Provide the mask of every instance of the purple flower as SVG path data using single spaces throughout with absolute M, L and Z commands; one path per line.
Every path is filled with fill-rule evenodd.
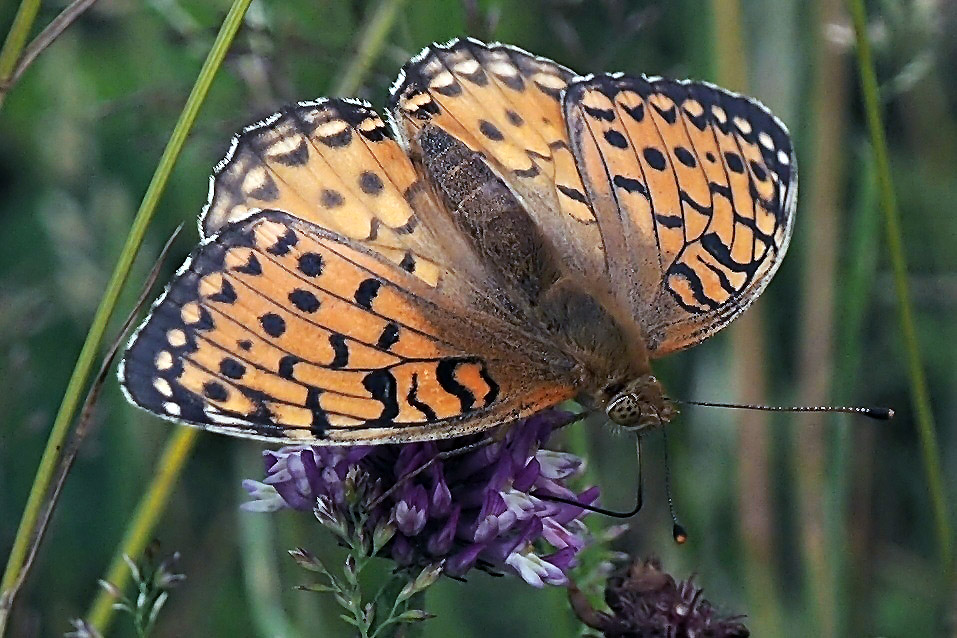
M 358 488 L 366 536 L 388 526 L 394 534 L 378 552 L 403 566 L 418 567 L 444 560 L 444 573 L 461 578 L 474 567 L 488 571 L 512 570 L 533 586 L 568 584 L 567 571 L 575 565 L 576 555 L 586 545 L 587 531 L 581 520 L 586 511 L 579 507 L 551 501 L 547 497 L 572 498 L 589 505 L 598 499 L 597 487 L 577 494 L 564 483 L 582 472 L 584 462 L 573 455 L 541 449 L 553 430 L 569 422 L 574 415 L 550 410 L 511 426 L 502 441 L 433 464 L 412 478 L 404 479 L 392 493 L 377 503 L 388 488 L 422 467 L 450 444 L 430 442 L 399 445 L 336 447 L 288 447 L 264 453 L 266 476 L 263 482 L 248 480 L 242 484 L 254 499 L 242 505 L 248 511 L 273 511 L 284 508 L 316 512 L 321 521 L 341 534 L 348 534 L 350 498 Z M 362 486 L 356 487 L 357 475 Z

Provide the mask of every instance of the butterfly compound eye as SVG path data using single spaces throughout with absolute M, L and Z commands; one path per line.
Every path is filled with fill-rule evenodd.
M 638 396 L 629 393 L 616 396 L 607 406 L 606 412 L 610 420 L 619 425 L 626 428 L 634 428 L 640 425 L 643 413 L 641 403 Z

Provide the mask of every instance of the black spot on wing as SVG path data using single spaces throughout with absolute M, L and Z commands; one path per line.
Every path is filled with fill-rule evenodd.
M 220 371 L 222 375 L 232 379 L 241 379 L 244 375 L 246 371 L 246 367 L 235 359 L 227 357 L 220 361 Z
M 744 165 L 741 157 L 738 153 L 732 152 L 725 152 L 724 154 L 728 167 L 732 172 L 740 174 L 744 172 Z
M 628 147 L 627 140 L 621 132 L 613 129 L 610 129 L 604 132 L 604 139 L 611 145 L 620 149 L 624 149 Z
M 638 180 L 621 175 L 615 175 L 613 179 L 613 184 L 617 187 L 625 190 L 631 193 L 637 193 L 647 198 L 649 194 L 645 185 Z
M 341 206 L 344 202 L 343 196 L 337 191 L 333 189 L 325 188 L 320 192 L 320 203 L 326 208 L 335 208 Z
M 298 268 L 300 272 L 309 277 L 316 277 L 321 275 L 323 263 L 321 255 L 310 252 L 300 255 L 298 262 Z
M 697 166 L 697 162 L 693 154 L 686 148 L 682 146 L 677 146 L 674 150 L 675 157 L 684 165 L 690 168 L 694 168 Z
M 383 404 L 382 414 L 373 422 L 391 423 L 399 413 L 399 408 L 397 400 L 397 383 L 395 378 L 389 370 L 376 370 L 366 375 L 363 379 L 363 385 L 370 393 L 373 399 Z
M 361 282 L 355 293 L 354 297 L 357 304 L 366 309 L 371 310 L 373 301 L 377 294 L 381 286 L 381 282 L 373 278 L 369 278 Z
M 462 359 L 454 358 L 448 358 L 441 361 L 437 364 L 436 378 L 440 385 L 445 391 L 459 399 L 462 413 L 467 412 L 473 409 L 476 398 L 469 388 L 465 387 L 456 380 L 454 375 L 457 367 L 462 363 Z
M 506 117 L 510 123 L 514 126 L 523 126 L 524 122 L 523 118 L 516 112 L 510 109 L 505 109 L 505 113 Z
M 585 204 L 589 203 L 585 195 L 579 190 L 573 187 L 566 186 L 558 183 L 556 186 L 559 191 L 566 196 L 575 201 Z
M 257 276 L 262 274 L 262 268 L 258 259 L 254 253 L 250 252 L 246 261 L 243 265 L 235 267 L 234 270 L 241 273 Z
M 493 141 L 500 141 L 504 140 L 504 137 L 500 130 L 493 124 L 485 120 L 480 120 L 479 127 L 480 132 L 487 138 Z
M 211 301 L 229 304 L 234 303 L 237 299 L 237 295 L 235 290 L 231 283 L 225 279 L 223 279 L 220 291 L 208 297 Z
M 203 393 L 206 398 L 216 401 L 226 401 L 228 397 L 228 391 L 221 383 L 214 381 L 209 381 L 203 384 Z
M 379 175 L 371 171 L 363 171 L 359 178 L 359 184 L 362 191 L 369 195 L 378 195 L 383 189 L 383 182 Z
M 683 224 L 681 217 L 670 215 L 656 214 L 655 218 L 659 223 L 668 228 L 680 228 Z
M 333 361 L 329 364 L 331 368 L 343 368 L 348 365 L 349 355 L 349 350 L 344 335 L 337 333 L 332 333 L 329 338 L 329 342 L 333 349 L 334 355 Z
M 292 229 L 288 229 L 285 233 L 276 240 L 275 244 L 267 248 L 267 252 L 279 256 L 287 254 L 298 242 L 298 238 Z
M 583 104 L 582 107 L 585 112 L 590 116 L 598 120 L 608 122 L 613 122 L 616 118 L 614 111 L 611 109 L 606 109 L 588 106 Z
M 296 289 L 289 293 L 288 297 L 291 303 L 299 310 L 308 313 L 314 313 L 320 308 L 320 302 L 316 296 L 311 292 L 303 289 Z
M 259 318 L 263 329 L 268 335 L 277 338 L 282 336 L 286 330 L 286 324 L 284 319 L 276 313 L 266 313 Z
M 320 398 L 322 390 L 312 386 L 308 386 L 305 403 L 305 407 L 311 411 L 312 417 L 310 431 L 317 439 L 325 439 L 327 430 L 330 426 L 327 415 L 320 405 Z
M 661 151 L 653 147 L 646 147 L 643 151 L 643 156 L 646 162 L 654 169 L 658 171 L 663 171 L 666 167 L 667 163 L 665 158 Z
M 294 379 L 294 371 L 295 365 L 301 361 L 301 359 L 294 355 L 284 355 L 279 361 L 277 372 L 281 378 L 292 380 Z
M 399 339 L 399 327 L 394 323 L 390 323 L 385 326 L 377 341 L 376 347 L 385 350 L 390 349 Z

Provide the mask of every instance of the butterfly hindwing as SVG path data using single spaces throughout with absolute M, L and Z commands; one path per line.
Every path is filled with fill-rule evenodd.
M 707 84 L 615 75 L 601 75 L 573 81 L 565 95 L 564 104 L 571 144 L 603 234 L 609 241 L 609 275 L 641 326 L 653 357 L 694 345 L 727 324 L 759 295 L 784 256 L 793 225 L 797 175 L 793 149 L 786 128 L 759 103 Z
M 468 318 L 451 319 L 445 312 L 409 292 L 401 285 L 414 277 L 358 244 L 280 212 L 265 211 L 226 226 L 197 249 L 132 340 L 121 371 L 122 382 L 133 402 L 158 414 L 222 432 L 270 440 L 337 443 L 407 441 L 465 434 L 536 411 L 573 394 L 571 387 L 541 370 L 539 375 L 475 326 L 467 328 Z M 488 344 L 478 352 L 473 344 Z

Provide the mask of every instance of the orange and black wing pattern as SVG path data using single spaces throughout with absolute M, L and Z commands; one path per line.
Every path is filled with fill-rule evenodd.
M 760 294 L 782 260 L 793 226 L 798 174 L 792 144 L 785 126 L 759 103 L 708 84 L 616 75 L 585 77 L 571 83 L 564 96 L 564 109 L 572 147 L 609 254 L 609 274 L 619 295 L 641 326 L 653 357 L 694 345 L 726 325 Z
M 292 105 L 245 129 L 233 139 L 228 155 L 218 164 L 211 179 L 209 200 L 199 222 L 202 235 L 210 237 L 231 221 L 240 220 L 259 210 L 280 210 L 366 246 L 415 275 L 429 286 L 437 286 L 444 267 L 437 262 L 448 261 L 432 233 L 421 223 L 424 217 L 435 217 L 434 206 L 403 149 L 394 141 L 391 131 L 371 105 L 357 100 L 321 99 Z
M 415 277 L 369 248 L 283 212 L 261 211 L 226 225 L 194 251 L 131 341 L 119 374 L 126 393 L 135 404 L 167 418 L 234 435 L 274 441 L 334 444 L 400 442 L 469 434 L 534 412 L 574 395 L 574 388 L 499 346 L 503 343 L 464 317 L 457 317 L 408 291 Z
M 575 74 L 559 64 L 508 45 L 483 43 L 470 39 L 463 39 L 426 48 L 404 67 L 393 88 L 390 109 L 400 136 L 415 155 L 416 139 L 424 127 L 438 127 L 469 148 L 482 154 L 552 243 L 554 249 L 571 272 L 592 273 L 605 268 L 602 239 L 570 149 L 561 104 L 561 95 Z

